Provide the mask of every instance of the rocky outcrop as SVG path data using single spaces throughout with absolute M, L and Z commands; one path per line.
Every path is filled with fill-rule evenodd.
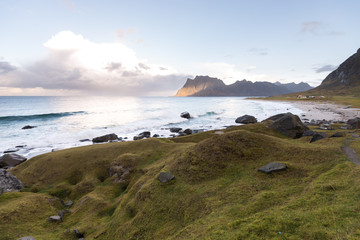
M 0 168 L 9 167 L 13 167 L 27 160 L 25 157 L 17 154 L 11 153 L 7 154 L 6 154 L 1 157 L 0 158 Z
M 264 120 L 263 123 L 264 123 L 270 126 L 270 127 L 284 135 L 285 135 L 291 138 L 300 138 L 307 129 L 308 131 L 308 127 L 304 125 L 298 116 L 291 113 L 281 113 L 283 114 L 278 114 Z
M 239 81 L 229 85 L 225 85 L 223 81 L 216 78 L 212 78 L 208 76 L 197 76 L 193 79 L 187 79 L 187 80 L 183 87 L 179 90 L 175 96 L 241 96 L 267 96 L 283 94 L 295 92 L 298 90 L 292 90 L 298 88 L 309 90 L 312 87 L 305 83 L 301 83 L 301 86 L 298 86 L 299 84 L 292 83 L 291 85 L 284 85 L 280 83 L 275 84 L 268 82 L 253 82 L 245 80 Z
M 258 171 L 269 174 L 270 173 L 278 171 L 282 171 L 287 169 L 287 165 L 283 163 L 275 162 L 271 162 L 273 163 L 270 163 L 266 165 L 259 168 Z
M 161 172 L 158 177 L 158 180 L 163 183 L 165 183 L 169 182 L 175 178 L 176 177 L 168 172 Z
M 92 139 L 93 144 L 94 143 L 98 143 L 111 141 L 119 139 L 118 138 L 118 136 L 116 134 L 112 133 L 113 134 L 109 134 L 97 137 Z
M 257 119 L 253 116 L 248 115 L 244 115 L 240 117 L 238 117 L 235 121 L 236 123 L 247 124 L 257 123 Z
M 4 192 L 18 191 L 24 188 L 24 186 L 20 180 L 16 178 L 16 177 L 6 170 L 4 169 L 0 169 L 0 194 Z

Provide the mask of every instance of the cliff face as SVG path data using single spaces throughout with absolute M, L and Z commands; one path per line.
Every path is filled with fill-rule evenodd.
M 360 85 L 360 48 L 356 53 L 351 56 L 346 60 L 335 70 L 328 75 L 322 82 L 320 86 L 316 88 L 320 90 L 327 89 L 331 90 L 348 88 L 357 87 Z
M 305 90 L 311 89 L 312 87 L 305 83 L 295 84 L 296 83 L 287 84 L 264 82 L 253 82 L 245 80 L 239 81 L 229 85 L 225 85 L 223 81 L 219 79 L 206 76 L 197 76 L 193 79 L 188 79 L 183 87 L 179 90 L 175 96 L 269 96 L 297 92 L 297 88 L 301 88 Z

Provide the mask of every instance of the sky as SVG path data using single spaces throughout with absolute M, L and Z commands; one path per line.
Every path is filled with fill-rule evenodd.
M 313 0 L 222 0 L 104 0 L 100 1 L 90 0 L 0 0 L 0 95 L 68 95 L 101 94 L 143 96 L 165 96 L 174 95 L 187 79 L 201 74 L 222 79 L 227 85 L 239 80 L 279 82 L 306 82 L 313 86 L 318 86 L 324 78 L 340 64 L 360 48 L 360 33 L 358 25 L 360 21 L 360 1 L 354 0 L 333 1 Z

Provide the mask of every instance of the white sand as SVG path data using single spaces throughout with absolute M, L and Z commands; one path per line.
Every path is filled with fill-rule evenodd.
M 290 102 L 293 106 L 302 110 L 303 110 L 303 115 L 302 113 L 301 119 L 316 120 L 321 120 L 326 119 L 324 120 L 342 121 L 346 122 L 349 119 L 360 117 L 360 109 L 356 108 L 350 108 L 346 106 L 342 105 L 332 104 L 334 103 L 306 102 L 301 101 L 297 102 Z

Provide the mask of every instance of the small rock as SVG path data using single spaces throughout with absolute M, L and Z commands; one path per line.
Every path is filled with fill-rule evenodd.
M 151 137 L 156 138 L 160 137 L 160 135 L 159 134 L 155 134 Z
M 19 238 L 16 240 L 36 240 L 34 237 L 30 236 L 26 236 L 26 237 Z
M 321 124 L 319 127 L 320 130 L 333 130 L 333 127 L 329 124 Z
M 47 221 L 49 222 L 53 222 L 58 223 L 62 221 L 62 218 L 58 215 L 54 216 L 56 215 L 52 216 L 50 216 Z
M 138 135 L 133 137 L 133 140 L 139 140 L 145 138 L 149 138 L 151 136 L 151 132 L 149 131 L 145 131 L 143 132 Z
M 19 151 L 19 149 L 17 148 L 11 148 L 13 149 L 8 149 L 3 152 L 4 154 L 9 153 L 13 153 Z
M 9 172 L 8 172 L 4 169 L 0 169 L 0 196 L 1 194 L 1 193 L 6 192 L 16 191 L 20 190 L 24 188 L 24 186 L 22 183 L 22 182 Z
M 78 229 L 74 229 L 73 231 L 76 237 L 79 238 L 84 238 L 84 234 L 80 232 L 79 231 Z
M 174 127 L 169 129 L 171 131 L 169 132 L 177 133 L 181 131 L 183 129 L 181 128 Z
M 188 135 L 190 135 L 194 132 L 192 130 L 188 128 L 189 129 L 185 129 L 183 132 Z
M 158 180 L 163 183 L 166 183 L 174 179 L 176 177 L 168 172 L 161 172 L 158 177 Z
M 15 146 L 15 148 L 23 148 L 27 146 L 28 145 L 19 145 Z
M 28 159 L 20 155 L 12 153 L 9 154 L 6 154 L 1 157 L 0 158 L 0 167 L 12 167 L 17 165 L 21 163 L 26 160 Z
M 283 163 L 275 162 L 271 162 L 273 163 L 270 163 L 266 165 L 259 168 L 258 171 L 263 172 L 268 174 L 273 172 L 285 170 L 287 169 L 287 165 Z
M 345 135 L 345 133 L 343 132 L 336 132 L 336 133 L 330 136 L 331 137 L 344 137 Z
M 190 114 L 187 112 L 182 112 L 180 115 L 180 117 L 184 118 L 189 119 L 191 118 Z
M 27 125 L 21 128 L 24 129 L 22 130 L 29 129 L 36 128 L 36 126 L 33 126 Z
M 326 138 L 326 134 L 324 133 L 315 133 L 310 141 L 310 143 L 317 141 L 321 139 Z
M 78 141 L 82 142 L 87 142 L 92 140 L 89 139 L 82 139 Z
M 234 121 L 237 123 L 246 124 L 250 124 L 257 123 L 257 119 L 253 116 L 248 115 L 244 115 L 240 117 L 239 117 Z
M 73 202 L 71 200 L 67 201 L 65 204 L 64 202 L 64 206 L 65 206 L 69 207 L 73 205 Z
M 62 217 L 60 218 L 62 219 L 63 218 L 65 214 L 70 213 L 70 210 L 61 210 L 58 212 L 58 216 Z
M 118 138 L 118 136 L 116 134 L 112 133 L 113 134 L 109 134 L 98 137 L 92 139 L 92 142 L 95 143 L 107 142 L 113 140 L 117 140 Z

